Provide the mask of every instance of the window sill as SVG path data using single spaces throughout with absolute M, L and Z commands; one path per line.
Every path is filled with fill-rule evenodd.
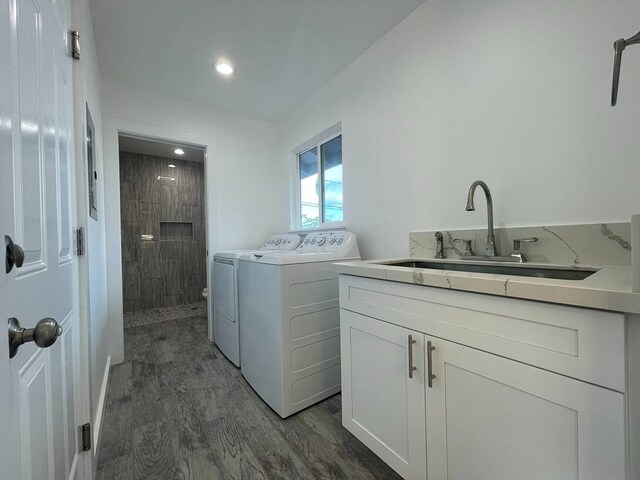
M 307 234 L 312 232 L 332 230 L 346 230 L 346 225 L 342 222 L 334 222 L 336 223 L 325 224 L 319 227 L 303 229 L 304 228 L 295 228 L 290 230 L 290 233 L 303 234 Z

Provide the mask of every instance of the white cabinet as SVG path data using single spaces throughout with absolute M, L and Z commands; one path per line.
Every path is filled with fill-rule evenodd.
M 431 364 L 434 376 L 431 387 L 426 389 L 427 455 L 428 475 L 429 480 L 508 480 L 559 479 L 602 480 L 625 479 L 625 458 L 624 395 L 620 393 L 437 338 L 425 337 L 436 348 L 431 351 Z
M 556 480 L 627 480 L 640 477 L 633 462 L 638 443 L 632 441 L 638 409 L 630 392 L 636 380 L 640 360 L 633 362 L 628 349 L 634 337 L 622 314 L 511 299 L 342 275 L 340 281 L 343 425 L 406 479 L 423 480 Z M 416 369 L 408 378 L 411 360 Z M 429 368 L 435 376 L 429 386 Z M 635 341 L 640 347 L 640 327 Z M 409 346 L 409 335 L 415 343 Z
M 343 423 L 351 432 L 404 478 L 426 479 L 426 459 L 424 359 L 423 335 L 417 332 L 344 310 L 341 313 L 342 396 L 342 408 Z M 409 376 L 409 368 L 413 365 L 415 369 Z

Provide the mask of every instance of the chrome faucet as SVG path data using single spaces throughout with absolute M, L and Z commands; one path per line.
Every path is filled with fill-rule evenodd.
M 462 260 L 480 260 L 487 261 L 514 262 L 525 261 L 520 255 L 508 256 L 500 256 L 497 251 L 493 220 L 493 205 L 491 193 L 485 182 L 477 180 L 470 187 L 468 194 L 466 209 L 468 211 L 475 211 L 474 200 L 475 189 L 479 186 L 484 190 L 487 206 L 487 218 L 488 222 L 487 233 L 487 244 L 484 254 L 480 255 L 475 255 L 471 252 L 466 251 L 461 257 Z
M 478 179 L 477 181 L 473 182 L 468 192 L 466 211 L 475 211 L 474 198 L 475 191 L 478 186 L 482 188 L 485 194 L 487 206 L 488 229 L 487 234 L 487 244 L 484 256 L 487 257 L 493 257 L 498 256 L 496 251 L 495 242 L 495 237 L 493 221 L 493 206 L 491 193 L 486 183 Z

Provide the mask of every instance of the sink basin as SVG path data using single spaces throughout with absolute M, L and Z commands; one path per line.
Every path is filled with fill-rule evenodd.
M 524 264 L 513 265 L 485 264 L 454 262 L 417 261 L 406 261 L 386 263 L 381 263 L 381 265 L 385 265 L 401 267 L 440 270 L 494 274 L 543 278 L 566 280 L 582 280 L 597 272 L 597 269 L 573 267 L 575 268 L 551 267 L 544 267 Z

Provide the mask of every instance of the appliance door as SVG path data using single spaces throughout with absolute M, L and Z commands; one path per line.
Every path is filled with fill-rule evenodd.
M 224 355 L 238 367 L 240 364 L 238 319 L 237 310 L 237 297 L 236 266 L 233 260 L 226 260 L 214 259 L 213 277 L 214 320 L 215 342 Z
M 224 260 L 214 259 L 213 279 L 214 289 L 213 295 L 214 303 L 214 309 L 232 322 L 236 322 L 236 292 L 235 269 L 233 260 Z

